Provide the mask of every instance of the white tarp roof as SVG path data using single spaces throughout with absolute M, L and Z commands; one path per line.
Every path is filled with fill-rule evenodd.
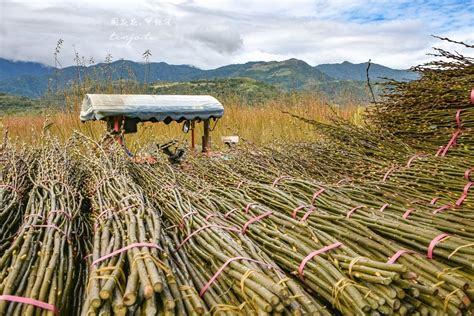
M 223 116 L 224 110 L 223 106 L 218 100 L 211 96 L 203 95 L 129 95 L 107 94 L 86 94 L 82 104 L 80 115 L 81 121 L 96 120 L 101 120 L 108 117 L 117 116 L 123 116 L 129 118 L 135 118 L 144 121 L 174 121 L 193 120 L 198 119 L 203 120 L 211 118 L 219 118 Z

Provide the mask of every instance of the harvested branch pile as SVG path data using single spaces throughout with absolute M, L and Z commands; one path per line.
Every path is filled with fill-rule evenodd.
M 0 315 L 116 315 L 471 315 L 474 311 L 474 162 L 472 156 L 473 106 L 468 104 L 472 80 L 472 60 L 440 51 L 451 60 L 419 67 L 422 77 L 418 81 L 390 84 L 393 91 L 368 117 L 372 126 L 358 127 L 339 121 L 329 125 L 302 118 L 321 135 L 321 141 L 314 144 L 287 144 L 260 149 L 248 144 L 209 156 L 191 156 L 182 165 L 171 165 L 163 159 L 153 164 L 138 164 L 128 158 L 118 145 L 103 146 L 81 135 L 76 135 L 64 146 L 47 137 L 33 148 L 19 148 L 5 140 L 0 147 Z

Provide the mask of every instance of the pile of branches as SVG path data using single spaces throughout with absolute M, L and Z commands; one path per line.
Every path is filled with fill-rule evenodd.
M 337 120 L 330 125 L 303 118 L 322 138 L 315 144 L 288 144 L 259 148 L 249 144 L 211 155 L 193 156 L 180 165 L 171 165 L 164 159 L 151 164 L 132 162 L 117 144 L 104 146 L 78 133 L 64 145 L 47 137 L 31 148 L 14 145 L 6 140 L 0 145 L 0 315 L 74 314 L 89 315 L 400 315 L 471 315 L 474 311 L 474 160 L 470 151 L 474 124 L 472 107 L 468 106 L 468 82 L 472 82 L 472 59 L 438 50 L 449 60 L 420 67 L 421 78 L 417 81 L 391 84 L 394 93 L 370 113 L 368 119 L 378 128 L 384 124 L 385 133 L 368 126 L 361 127 Z
M 474 59 L 455 52 L 453 53 L 436 47 L 434 56 L 441 59 L 412 68 L 421 75 L 419 80 L 400 82 L 387 82 L 386 87 L 386 94 L 381 102 L 377 103 L 369 115 L 370 122 L 376 125 L 380 132 L 390 134 L 422 150 L 439 151 L 444 154 L 458 143 L 456 148 L 459 155 L 471 155 L 474 144 L 473 138 L 474 110 L 469 97 L 474 81 Z M 443 39 L 455 43 L 472 50 L 474 46 L 459 42 Z

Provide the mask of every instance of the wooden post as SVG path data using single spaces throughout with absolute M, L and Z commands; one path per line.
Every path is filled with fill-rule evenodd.
M 191 121 L 190 128 L 191 126 L 191 147 L 194 153 L 196 145 L 195 144 L 195 121 Z
M 115 132 L 117 136 L 115 138 L 117 142 L 121 145 L 123 145 L 123 141 L 122 136 L 120 129 L 121 121 L 122 121 L 122 117 L 118 116 L 115 116 L 114 119 L 114 123 L 113 127 L 114 131 Z
M 208 119 L 203 121 L 205 122 L 203 123 L 204 127 L 204 134 L 202 138 L 202 151 L 205 152 L 209 151 L 210 149 L 210 120 Z

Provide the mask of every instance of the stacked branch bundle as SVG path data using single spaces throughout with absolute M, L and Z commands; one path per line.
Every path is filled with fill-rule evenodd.
M 473 60 L 438 49 L 444 60 L 417 67 L 421 76 L 419 80 L 388 84 L 389 94 L 369 111 L 366 126 L 355 126 L 339 120 L 326 124 L 303 118 L 321 137 L 318 143 L 274 144 L 265 148 L 247 144 L 208 156 L 191 156 L 181 165 L 172 165 L 163 159 L 153 164 L 131 162 L 118 145 L 102 145 L 78 133 L 64 145 L 46 136 L 34 147 L 17 146 L 5 138 L 0 147 L 0 315 L 353 315 L 472 315 L 474 308 L 474 162 L 472 156 L 474 112 L 468 96 L 474 83 Z

